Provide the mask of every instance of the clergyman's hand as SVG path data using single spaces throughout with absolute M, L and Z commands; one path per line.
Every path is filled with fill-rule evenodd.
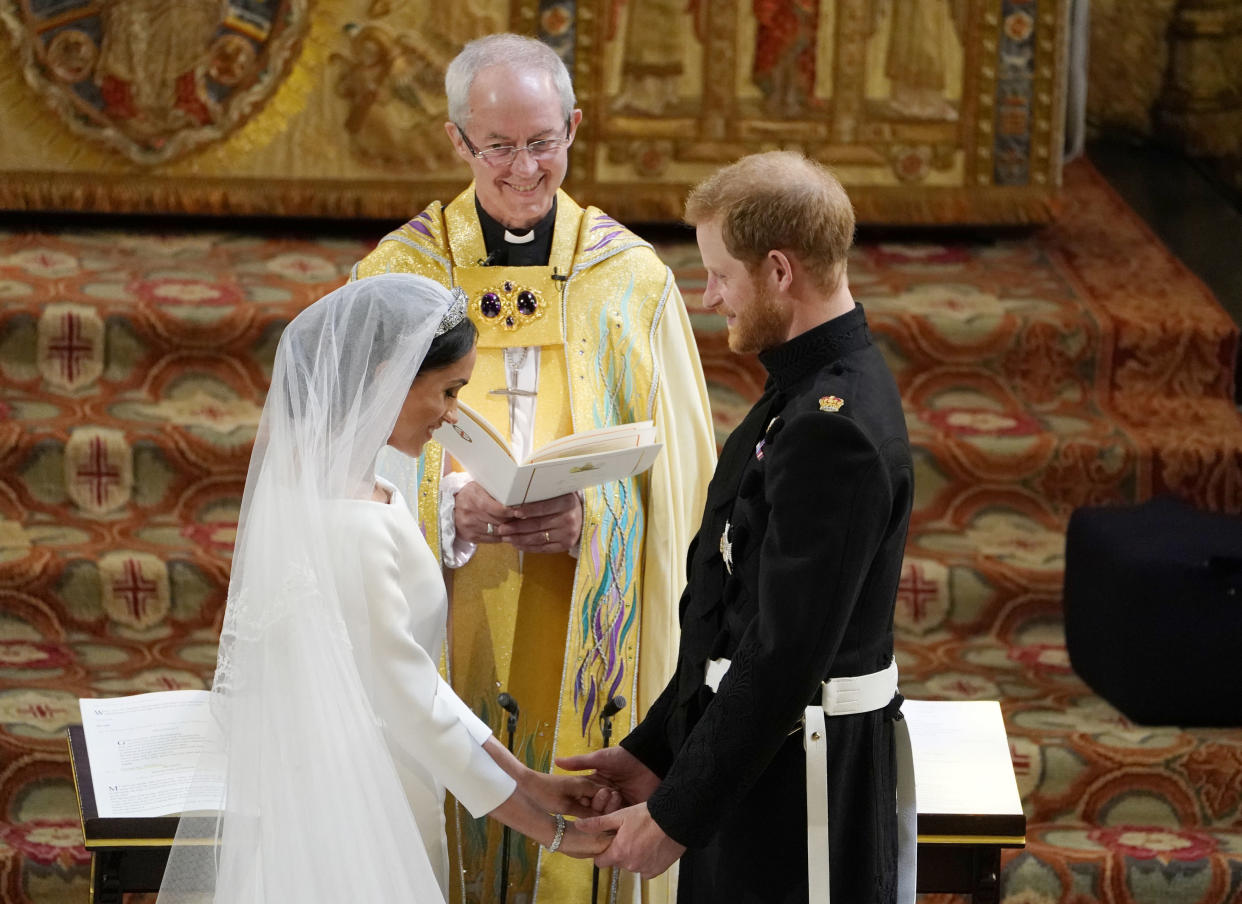
M 598 867 L 619 867 L 641 875 L 646 880 L 662 874 L 685 853 L 685 847 L 665 834 L 649 813 L 646 803 L 642 803 L 606 815 L 579 820 L 576 827 L 587 833 L 615 833 L 611 845 L 594 859 Z
M 514 518 L 496 528 L 497 535 L 521 551 L 531 553 L 561 553 L 577 546 L 581 534 L 583 519 L 583 506 L 581 497 L 575 492 L 549 499 L 513 507 Z
M 559 758 L 555 761 L 557 766 L 568 771 L 578 771 L 593 770 L 591 777 L 616 789 L 620 794 L 623 803 L 628 806 L 646 801 L 660 784 L 660 778 L 632 754 L 620 746 L 606 748 L 586 754 Z M 597 794 L 593 809 L 598 813 L 606 813 L 617 809 L 617 802 L 606 794 Z
M 455 496 L 453 517 L 457 536 L 464 541 L 477 544 L 502 542 L 498 530 L 499 526 L 511 521 L 515 517 L 516 509 L 501 504 L 476 482 L 470 481 Z

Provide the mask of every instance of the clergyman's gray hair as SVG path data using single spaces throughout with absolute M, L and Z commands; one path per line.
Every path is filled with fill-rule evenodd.
M 510 33 L 501 33 L 482 37 L 469 42 L 453 60 L 445 72 L 445 83 L 449 120 L 463 129 L 468 125 L 469 111 L 469 92 L 475 78 L 481 71 L 496 65 L 504 65 L 516 70 L 530 70 L 546 72 L 552 79 L 562 105 L 562 118 L 568 122 L 576 106 L 576 99 L 570 75 L 564 63 L 552 48 L 537 39 Z

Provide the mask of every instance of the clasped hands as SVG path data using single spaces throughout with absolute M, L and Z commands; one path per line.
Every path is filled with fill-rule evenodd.
M 573 493 L 519 506 L 503 506 L 476 482 L 470 481 L 455 496 L 454 523 L 458 538 L 477 544 L 508 542 L 520 551 L 535 553 L 564 553 L 577 545 L 581 532 L 583 518 L 581 497 Z
M 660 875 L 682 856 L 685 848 L 665 834 L 649 813 L 646 802 L 659 784 L 659 778 L 624 748 L 613 747 L 582 755 L 556 759 L 557 766 L 572 771 L 592 770 L 589 776 L 541 774 L 538 802 L 579 818 L 571 823 L 574 849 L 567 847 L 571 833 L 568 829 L 561 849 L 574 856 L 593 856 L 598 867 L 621 867 L 648 879 Z

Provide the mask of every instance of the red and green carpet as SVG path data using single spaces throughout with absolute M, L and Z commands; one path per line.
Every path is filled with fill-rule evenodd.
M 1231 399 L 1238 331 L 1207 290 L 1173 258 L 1085 162 L 1067 168 L 1063 215 L 1042 232 L 971 241 L 861 242 L 851 257 L 849 277 L 902 387 L 917 465 L 917 498 L 897 609 L 903 692 L 917 698 L 1001 700 L 1028 823 L 1027 848 L 1004 858 L 1001 899 L 1008 904 L 1222 904 L 1242 900 L 1242 730 L 1138 726 L 1094 694 L 1073 674 L 1066 656 L 1061 605 L 1065 525 L 1078 505 L 1140 501 L 1167 491 L 1216 511 L 1242 511 L 1242 422 Z M 0 856 L 0 902 L 87 902 L 89 862 L 82 845 L 63 732 L 77 720 L 77 698 L 203 686 L 212 670 L 245 466 L 279 331 L 298 310 L 340 283 L 368 243 L 213 231 L 21 230 L 0 231 Z M 729 354 L 720 320 L 696 310 L 704 275 L 693 243 L 660 244 L 691 309 L 721 439 L 759 393 L 764 374 L 755 361 Z

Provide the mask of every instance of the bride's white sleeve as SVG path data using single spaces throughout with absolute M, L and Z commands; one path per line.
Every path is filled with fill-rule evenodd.
M 470 711 L 440 675 L 436 662 L 415 640 L 409 629 L 410 612 L 400 579 L 396 541 L 391 534 L 383 530 L 375 543 L 368 542 L 364 551 L 366 596 L 369 619 L 371 693 L 375 709 L 380 715 L 395 760 L 409 759 L 427 770 L 477 818 L 496 808 L 512 794 L 517 784 L 481 747 L 492 733 L 489 727 Z

